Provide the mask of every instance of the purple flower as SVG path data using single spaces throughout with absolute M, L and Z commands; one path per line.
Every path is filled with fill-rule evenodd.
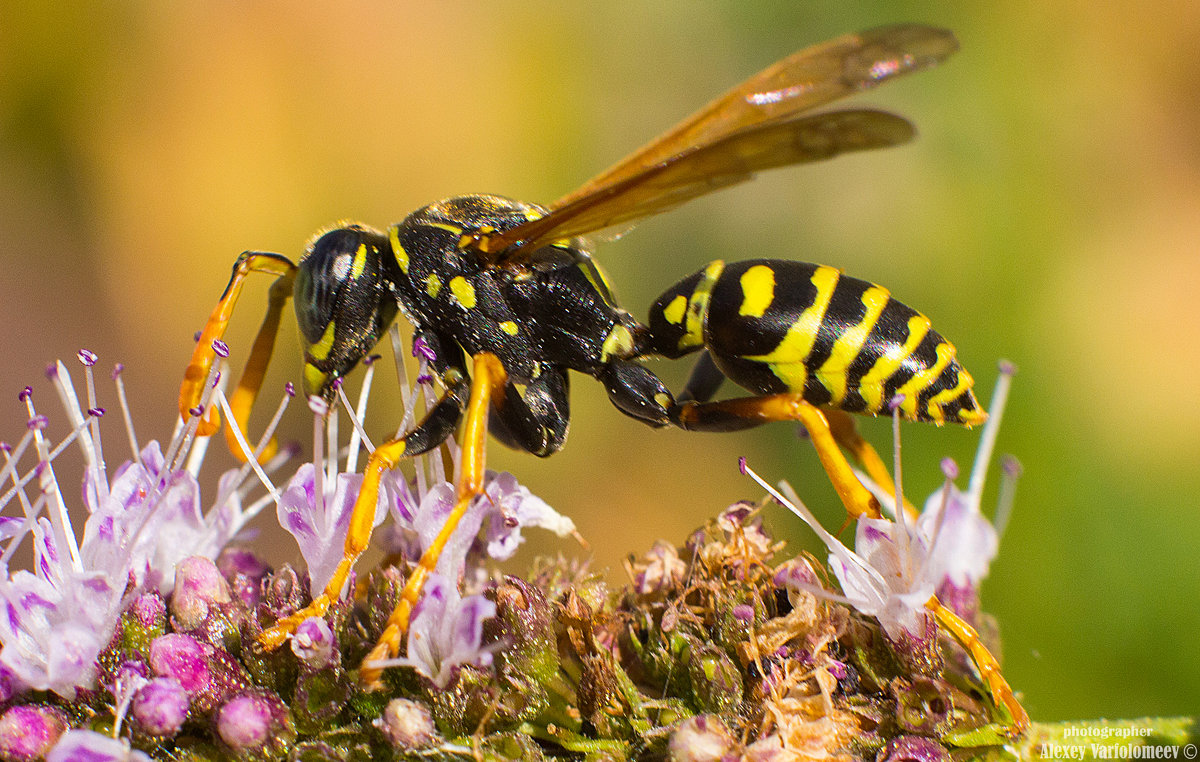
M 291 649 L 302 662 L 311 669 L 322 669 L 331 662 L 336 644 L 334 634 L 326 621 L 318 617 L 310 617 L 299 624 L 291 639 Z
M 0 663 L 26 685 L 38 690 L 51 690 L 68 699 L 73 698 L 77 688 L 93 686 L 97 671 L 96 658 L 106 645 L 119 615 L 125 580 L 104 571 L 90 571 L 76 566 L 66 557 L 59 556 L 52 537 L 53 529 L 48 519 L 42 518 L 33 529 L 36 573 L 23 570 L 0 575 L 0 598 L 7 614 L 0 617 L 0 640 L 4 645 L 0 655 Z
M 66 367 L 60 362 L 49 373 L 73 430 L 62 443 L 51 449 L 41 426 L 32 426 L 8 456 L 0 480 L 12 479 L 17 486 L 0 495 L 0 510 L 19 505 L 22 517 L 5 516 L 0 536 L 9 538 L 3 557 L 6 561 L 27 535 L 32 540 L 34 560 L 33 569 L 10 572 L 0 560 L 0 643 L 0 665 L 32 689 L 53 691 L 70 700 L 79 688 L 95 688 L 98 655 L 109 642 L 124 605 L 130 582 L 166 593 L 171 591 L 176 563 L 192 554 L 213 558 L 254 513 L 240 508 L 246 469 L 223 475 L 214 509 L 201 511 L 196 476 L 203 451 L 191 452 L 195 422 L 176 433 L 165 457 L 155 441 L 140 450 L 109 478 L 105 468 L 91 366 L 87 365 L 88 408 L 85 414 Z M 74 440 L 85 459 L 81 502 L 89 515 L 78 538 L 51 461 Z M 31 394 L 22 394 L 31 421 L 40 421 Z M 25 452 L 32 451 L 38 460 L 30 467 L 20 465 Z M 27 495 L 24 486 L 37 478 L 37 498 Z M 137 441 L 130 426 L 128 432 L 131 443 Z M 115 379 L 124 401 L 120 378 Z
M 507 472 L 488 472 L 485 478 L 484 493 L 476 498 L 476 502 L 483 502 L 488 506 L 487 539 L 487 553 L 494 560 L 506 560 L 512 556 L 524 539 L 521 534 L 522 528 L 533 527 L 546 529 L 561 537 L 575 533 L 576 527 L 571 519 L 560 514 L 518 482 L 515 476 Z
M 482 646 L 483 621 L 496 615 L 496 605 L 480 595 L 461 597 L 455 584 L 436 572 L 427 579 L 424 595 L 415 608 L 410 626 L 406 657 L 378 662 L 379 667 L 410 666 L 434 682 L 437 687 L 444 688 L 450 684 L 456 667 L 466 664 L 490 665 L 492 647 Z
M 487 558 L 505 560 L 511 558 L 523 540 L 521 529 L 528 527 L 544 528 L 563 536 L 575 533 L 575 525 L 570 519 L 558 513 L 523 486 L 508 472 L 489 472 L 485 476 L 483 490 L 470 505 L 440 556 L 437 571 L 450 578 L 471 577 L 470 572 Z M 422 491 L 419 486 L 415 491 L 400 472 L 392 472 L 381 480 L 394 521 L 388 550 L 401 553 L 410 559 L 416 559 L 431 545 L 455 504 L 456 486 L 450 481 L 437 481 Z
M 75 729 L 67 731 L 45 757 L 46 762 L 150 762 L 151 758 L 143 752 L 131 749 L 126 741 L 89 730 Z
M 897 642 L 906 638 L 923 640 L 928 630 L 928 615 L 924 605 L 934 594 L 934 584 L 928 573 L 927 554 L 924 541 L 909 528 L 885 519 L 859 518 L 857 527 L 854 552 L 822 527 L 817 519 L 786 484 L 781 485 L 787 496 L 769 485 L 747 466 L 746 472 L 776 499 L 811 527 L 830 550 L 829 565 L 842 586 L 843 596 L 836 596 L 818 588 L 811 592 L 847 603 L 864 615 L 876 617 L 890 639 Z
M 295 539 L 306 562 L 312 590 L 322 590 L 332 577 L 335 568 L 342 558 L 344 544 L 354 504 L 362 482 L 361 474 L 338 473 L 332 495 L 326 495 L 320 502 L 316 498 L 316 470 L 311 462 L 302 464 L 283 490 L 276 510 L 280 523 Z M 379 500 L 373 525 L 378 525 L 386 515 L 384 501 Z
M 967 490 L 960 490 L 952 481 L 957 475 L 957 466 L 951 461 L 943 461 L 946 484 L 928 497 L 916 522 L 916 532 L 929 552 L 924 573 L 933 584 L 939 598 L 960 616 L 971 617 L 978 605 L 978 590 L 999 550 L 999 531 L 981 511 L 983 489 L 1014 371 L 1011 365 L 1002 363 L 1000 376 L 989 407 L 989 418 L 983 427 Z M 882 506 L 894 515 L 895 495 L 883 490 L 865 475 L 858 473 L 860 480 L 880 501 Z M 1005 494 L 1011 502 L 1011 485 L 1016 476 L 1006 472 L 1001 509 L 997 511 L 998 522 L 1002 524 L 1006 517 Z

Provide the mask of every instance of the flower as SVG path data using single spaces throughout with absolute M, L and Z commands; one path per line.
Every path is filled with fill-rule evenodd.
M 907 526 L 885 519 L 859 518 L 857 526 L 854 552 L 826 530 L 786 483 L 781 484 L 781 492 L 764 481 L 741 460 L 741 468 L 776 499 L 812 528 L 830 551 L 829 566 L 841 584 L 844 595 L 836 596 L 819 589 L 812 592 L 847 603 L 864 615 L 877 618 L 889 638 L 897 642 L 909 638 L 924 640 L 929 622 L 924 604 L 934 595 L 934 584 L 929 575 L 928 555 L 924 541 Z M 792 581 L 792 585 L 803 586 L 802 582 Z
M 972 599 L 998 549 L 998 533 L 978 510 L 985 476 L 1015 368 L 1009 363 L 1001 363 L 998 381 L 966 494 L 961 492 L 951 483 L 958 470 L 952 461 L 942 461 L 948 483 L 928 499 L 915 525 L 908 521 L 860 517 L 857 522 L 854 552 L 826 531 L 787 483 L 781 484 L 782 493 L 771 487 L 741 461 L 742 472 L 747 473 L 777 500 L 814 529 L 830 551 L 829 565 L 842 586 L 843 596 L 839 597 L 820 591 L 826 597 L 839 598 L 863 614 L 877 618 L 889 638 L 898 643 L 907 639 L 925 640 L 931 623 L 926 604 L 944 589 L 961 605 L 963 597 L 955 591 L 968 590 Z M 896 511 L 897 495 L 890 495 L 861 472 L 855 474 L 893 515 L 902 516 Z M 789 581 L 793 587 L 806 588 L 803 581 Z
M 355 472 L 358 436 L 369 445 L 361 421 L 375 366 L 369 364 L 363 382 L 364 394 L 353 408 L 339 385 L 336 391 L 357 435 L 346 454 L 346 472 L 329 479 L 332 468 L 322 457 L 323 440 L 336 441 L 337 418 L 319 397 L 308 401 L 314 414 L 314 460 L 301 466 L 282 492 L 278 508 L 279 523 L 293 535 L 307 563 L 312 589 L 323 590 L 343 556 L 343 549 L 355 503 L 363 477 Z M 512 474 L 487 471 L 481 493 L 475 497 L 440 556 L 436 570 L 450 579 L 479 578 L 484 559 L 508 560 L 523 541 L 521 530 L 525 527 L 542 527 L 564 536 L 575 532 L 575 525 L 519 484 Z M 378 504 L 371 524 L 378 527 L 390 512 L 394 522 L 384 541 L 385 549 L 415 562 L 432 544 L 456 503 L 456 484 L 447 478 L 439 449 L 414 457 L 415 478 L 411 481 L 397 468 L 381 476 Z M 421 383 L 405 394 L 405 427 L 416 418 L 416 407 L 424 387 Z M 460 450 L 451 438 L 445 443 L 452 459 L 458 461 Z M 426 361 L 426 350 L 418 343 L 413 352 Z
M 291 640 L 291 650 L 310 669 L 321 669 L 331 662 L 335 653 L 336 643 L 334 634 L 326 621 L 318 617 L 310 617 L 299 624 Z
M 381 668 L 396 666 L 409 666 L 432 681 L 439 688 L 446 688 L 453 678 L 455 668 L 465 664 L 478 664 L 484 666 L 490 665 L 492 647 L 482 646 L 483 621 L 496 615 L 496 604 L 480 595 L 461 596 L 454 582 L 436 572 L 430 574 L 425 586 L 425 593 L 414 609 L 410 625 L 406 657 L 378 661 L 375 665 Z
M 295 539 L 307 566 L 312 590 L 322 590 L 333 576 L 335 568 L 342 558 L 344 544 L 356 498 L 362 481 L 362 475 L 341 473 L 336 478 L 333 494 L 320 501 L 316 500 L 316 469 L 313 463 L 304 463 L 283 489 L 277 511 L 280 523 Z M 380 501 L 373 524 L 378 524 L 386 514 L 384 503 Z
M 97 357 L 85 350 L 79 354 L 87 375 L 88 408 L 85 414 L 66 366 L 60 361 L 47 372 L 61 401 L 72 431 L 52 449 L 44 433 L 49 421 L 35 410 L 30 387 L 19 395 L 30 416 L 26 434 L 8 453 L 0 479 L 17 483 L 0 497 L 0 511 L 15 503 L 23 516 L 6 516 L 2 536 L 10 538 L 0 563 L 0 597 L 7 615 L 0 618 L 0 664 L 29 688 L 54 691 L 65 698 L 73 698 L 77 689 L 95 687 L 98 654 L 108 644 L 130 591 L 143 586 L 168 594 L 173 586 L 176 563 L 191 555 L 213 558 L 257 510 L 241 508 L 247 468 L 222 475 L 217 499 L 209 511 L 201 511 L 196 476 L 204 450 L 193 451 L 195 419 L 173 436 L 165 457 L 156 441 L 139 450 L 131 424 L 127 429 L 134 458 L 117 468 L 110 481 L 106 473 L 99 421 L 105 410 L 96 406 L 92 369 Z M 77 443 L 84 457 L 83 501 L 88 517 L 78 538 L 52 463 L 71 442 Z M 33 570 L 8 571 L 7 561 L 27 535 L 35 550 Z M 23 456 L 31 448 L 37 459 L 33 466 L 18 475 Z M 113 376 L 123 405 L 125 398 L 119 365 Z M 31 501 L 24 488 L 37 478 L 39 494 Z
M 151 757 L 143 752 L 131 749 L 128 742 L 90 730 L 75 729 L 65 732 L 55 746 L 45 756 L 46 762 L 150 762 Z
M 1013 459 L 1006 459 L 996 526 L 981 511 L 983 489 L 1015 369 L 1011 363 L 1001 362 L 999 378 L 989 406 L 988 419 L 983 427 L 966 491 L 961 490 L 953 483 L 958 474 L 957 465 L 950 459 L 943 460 L 941 466 L 946 479 L 945 484 L 928 497 L 916 522 L 916 532 L 929 550 L 925 573 L 932 581 L 938 598 L 954 612 L 970 619 L 978 609 L 978 590 L 998 553 L 1000 532 L 1011 508 L 1014 484 L 1019 471 Z M 883 490 L 864 474 L 856 472 L 862 482 L 880 501 L 884 508 L 894 515 L 895 495 Z

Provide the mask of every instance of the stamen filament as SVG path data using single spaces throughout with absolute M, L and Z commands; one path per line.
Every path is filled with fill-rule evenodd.
M 41 493 L 46 496 L 53 508 L 50 515 L 55 544 L 67 547 L 73 568 L 77 571 L 82 571 L 82 564 L 76 539 L 71 529 L 70 517 L 53 470 L 46 441 L 39 427 L 35 427 L 33 431 L 35 447 L 42 465 L 40 469 L 35 469 L 38 476 Z M 23 394 L 31 423 L 38 417 L 32 401 L 32 394 Z
M 1003 360 L 1000 364 L 1000 374 L 988 408 L 988 419 L 982 430 L 979 447 L 974 461 L 967 491 L 968 497 L 975 509 L 979 511 L 987 472 L 998 435 L 1000 422 L 1005 408 L 1013 376 L 1016 371 L 1015 365 Z
M 113 379 L 116 385 L 119 402 L 132 454 L 132 460 L 140 466 L 143 465 L 140 456 L 140 450 L 133 424 L 125 387 L 121 373 L 123 366 L 119 364 L 113 370 Z M 175 423 L 179 424 L 179 418 Z
M 247 462 L 268 491 L 270 497 L 278 504 L 280 496 L 278 490 L 258 463 L 238 426 L 230 427 L 242 451 L 247 457 Z M 228 401 L 222 389 L 217 389 L 216 401 L 220 406 L 227 420 L 234 420 Z

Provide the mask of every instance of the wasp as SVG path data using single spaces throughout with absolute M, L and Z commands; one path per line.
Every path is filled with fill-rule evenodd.
M 919 313 L 895 300 L 880 286 L 843 275 L 834 268 L 788 261 L 714 262 L 665 291 L 643 324 L 618 305 L 583 236 L 621 228 L 712 191 L 749 180 L 759 171 L 905 143 L 915 135 L 910 121 L 890 113 L 865 108 L 809 113 L 819 106 L 937 63 L 958 48 L 950 31 L 902 24 L 849 35 L 800 51 L 748 79 L 638 151 L 547 208 L 487 194 L 455 197 L 428 205 L 385 230 L 347 223 L 317 235 L 297 265 L 277 253 L 243 252 L 196 346 L 180 393 L 181 414 L 194 410 L 215 357 L 211 342 L 223 335 L 245 278 L 254 271 L 276 276 L 265 319 L 231 403 L 235 425 L 244 427 L 271 353 L 283 306 L 292 297 L 303 343 L 305 392 L 332 400 L 338 382 L 360 362 L 400 315 L 433 355 L 432 367 L 445 392 L 412 430 L 377 447 L 369 458 L 340 564 L 333 579 L 309 607 L 274 624 L 260 639 L 267 648 L 277 647 L 305 617 L 325 614 L 369 540 L 381 473 L 437 446 L 461 426 L 462 457 L 455 508 L 435 541 L 414 568 L 379 644 L 363 663 L 363 680 L 379 680 L 371 662 L 397 654 L 425 579 L 483 480 L 486 436 L 539 456 L 552 455 L 565 444 L 569 419 L 569 370 L 600 380 L 617 410 L 651 426 L 727 432 L 782 420 L 801 420 L 850 515 L 878 515 L 878 505 L 854 476 L 838 442 L 890 484 L 873 450 L 854 434 L 848 413 L 879 414 L 900 398 L 898 413 L 908 420 L 974 425 L 986 419 L 972 391 L 972 378 L 955 360 L 955 348 Z M 678 358 L 699 351 L 701 358 L 682 392 L 676 396 L 639 360 L 652 356 Z M 726 377 L 751 392 L 749 397 L 713 400 Z M 200 434 L 212 434 L 219 424 L 214 409 L 200 422 Z

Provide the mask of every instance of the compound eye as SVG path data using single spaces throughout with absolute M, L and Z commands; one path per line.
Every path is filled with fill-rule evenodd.
M 308 254 L 299 264 L 294 294 L 296 312 L 300 329 L 306 341 L 311 345 L 320 342 L 335 317 L 339 295 L 354 269 L 354 258 L 362 243 L 361 233 L 351 228 L 341 228 L 325 234 L 313 243 Z
M 299 264 L 294 290 L 295 308 L 304 346 L 304 378 L 306 394 L 332 395 L 332 382 L 348 373 L 375 344 L 395 316 L 397 306 L 386 288 L 387 278 L 383 270 L 383 255 L 388 241 L 380 234 L 358 226 L 349 226 L 329 231 L 316 240 Z

